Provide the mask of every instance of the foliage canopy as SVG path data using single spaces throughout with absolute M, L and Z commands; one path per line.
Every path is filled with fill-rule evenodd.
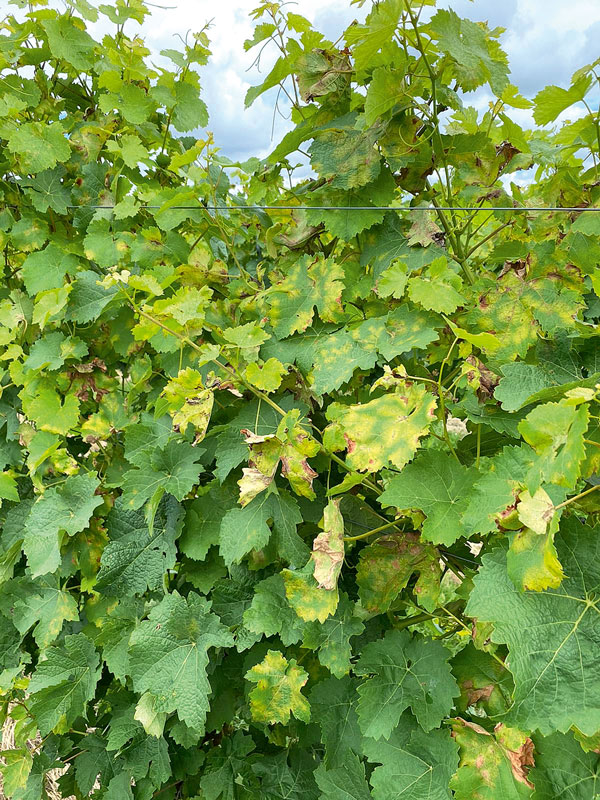
M 600 464 L 598 324 L 600 316 L 600 214 L 527 211 L 526 207 L 600 208 L 600 112 L 568 110 L 598 89 L 598 62 L 579 69 L 568 89 L 548 86 L 530 102 L 512 85 L 497 31 L 435 7 L 435 0 L 381 0 L 332 43 L 285 3 L 265 2 L 252 13 L 257 25 L 246 49 L 271 47 L 279 51 L 272 70 L 247 95 L 248 106 L 272 86 L 289 95 L 293 127 L 267 158 L 234 163 L 192 132 L 209 123 L 198 72 L 210 56 L 207 30 L 155 58 L 135 31 L 150 11 L 142 0 L 122 0 L 96 8 L 86 0 L 67 0 L 59 12 L 39 0 L 14 0 L 0 34 L 0 240 L 4 256 L 0 303 L 0 710 L 15 723 L 15 747 L 3 753 L 4 792 L 17 800 L 41 800 L 48 771 L 59 768 L 62 795 L 101 800 L 219 800 L 518 798 L 586 800 L 596 796 L 600 734 L 598 473 Z M 490 99 L 484 114 L 469 105 L 469 93 L 483 86 Z M 113 30 L 98 43 L 88 32 L 101 14 Z M 314 177 L 297 177 L 301 153 L 309 157 Z M 292 206 L 292 210 L 250 210 L 242 206 Z M 529 108 L 538 128 L 519 125 Z

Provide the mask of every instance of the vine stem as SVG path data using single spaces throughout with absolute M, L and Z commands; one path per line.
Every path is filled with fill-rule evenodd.
M 399 621 L 399 622 L 394 624 L 394 630 L 401 630 L 410 626 L 433 619 L 440 615 L 438 615 L 425 612 L 420 613 Z
M 438 379 L 438 393 L 440 404 L 440 409 L 442 413 L 442 420 L 444 439 L 455 459 L 460 463 L 460 460 L 451 442 L 447 428 L 446 411 L 444 393 L 442 384 L 443 376 L 443 371 L 449 360 L 459 337 L 455 337 L 440 367 Z
M 570 498 L 555 506 L 554 505 L 554 510 L 557 510 L 566 506 L 586 496 L 599 489 L 600 489 L 600 483 Z
M 447 615 L 453 619 L 465 630 L 471 634 L 471 630 L 462 619 L 458 617 L 451 611 L 447 607 L 442 605 L 440 607 Z M 506 665 L 502 659 L 494 653 L 490 652 L 489 654 L 506 670 Z
M 382 532 L 390 528 L 394 527 L 399 526 L 398 520 L 394 520 L 376 528 L 361 534 L 355 536 L 345 537 L 343 539 L 344 542 L 348 542 L 361 540 L 367 538 L 372 535 Z

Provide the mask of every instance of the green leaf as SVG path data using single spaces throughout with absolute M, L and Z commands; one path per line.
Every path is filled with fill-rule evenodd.
M 231 645 L 233 640 L 229 632 L 210 611 L 210 602 L 191 591 L 185 599 L 174 592 L 166 595 L 162 601 L 150 611 L 148 619 L 135 628 L 130 638 L 129 667 L 135 690 L 140 693 L 149 692 L 155 699 L 155 710 L 169 713 L 176 711 L 181 720 L 198 731 L 202 731 L 209 706 L 210 685 L 206 673 L 209 657 L 208 650 L 213 647 L 225 647 Z
M 536 740 L 535 766 L 530 773 L 530 778 L 535 786 L 534 800 L 552 800 L 560 798 L 567 800 L 592 800 L 597 794 L 599 763 L 598 753 L 592 752 L 585 753 L 571 733 L 563 734 L 556 733 Z
M 448 454 L 432 451 L 427 451 L 404 469 L 400 475 L 395 475 L 389 482 L 379 501 L 384 508 L 394 506 L 399 509 L 420 509 L 427 515 L 422 530 L 423 537 L 435 544 L 451 545 L 465 533 L 460 520 L 469 500 L 469 490 L 477 480 L 478 474 L 477 470 L 463 466 Z
M 134 510 L 138 509 L 158 491 L 171 493 L 177 500 L 182 500 L 198 480 L 201 469 L 198 463 L 204 451 L 202 448 L 196 448 L 186 442 L 172 440 L 161 450 L 155 450 L 151 455 L 148 463 L 141 467 L 127 471 L 123 480 L 123 495 L 126 505 Z
M 37 390 L 32 398 L 22 396 L 24 410 L 28 417 L 35 422 L 38 430 L 65 435 L 76 426 L 79 420 L 80 403 L 77 397 L 71 394 L 62 397 L 53 387 L 51 383 L 42 383 Z
M 351 637 L 360 635 L 364 629 L 363 623 L 353 615 L 354 605 L 348 601 L 346 596 L 342 595 L 334 616 L 328 617 L 324 623 L 316 621 L 309 622 L 304 626 L 302 646 L 318 652 L 319 661 L 323 666 L 327 667 L 335 677 L 340 678 L 349 673 L 352 650 L 350 642 Z
M 65 176 L 65 169 L 60 165 L 52 169 L 39 173 L 35 177 L 25 184 L 30 188 L 31 201 L 35 209 L 41 213 L 45 213 L 50 208 L 58 214 L 67 215 L 71 197 L 70 191 L 62 181 Z
M 184 529 L 179 541 L 179 547 L 188 557 L 199 561 L 204 561 L 210 548 L 219 544 L 221 524 L 228 512 L 237 507 L 238 486 L 229 480 L 222 486 L 213 484 L 207 493 L 193 499 L 187 509 Z M 138 426 L 131 428 L 131 435 L 137 436 L 136 429 L 143 426 Z M 166 431 L 166 435 L 170 435 L 170 426 Z M 142 439 L 139 444 L 144 444 Z
M 361 743 L 362 737 L 355 708 L 357 699 L 356 690 L 353 679 L 347 676 L 341 679 L 333 677 L 328 678 L 314 686 L 310 695 L 310 701 L 314 719 L 319 723 L 325 751 L 324 762 L 328 769 L 343 768 L 353 755 L 362 753 Z
M 378 117 L 382 116 L 397 106 L 401 107 L 407 103 L 407 88 L 404 82 L 406 73 L 404 68 L 379 67 L 373 70 L 366 97 L 364 117 L 366 125 L 372 125 Z
M 366 19 L 365 23 L 350 26 L 345 33 L 346 43 L 352 48 L 356 68 L 360 70 L 370 67 L 377 52 L 386 45 L 393 36 L 400 21 L 401 15 L 404 10 L 404 0 L 389 0 L 385 3 L 375 6 Z
M 103 550 L 94 590 L 113 597 L 125 597 L 160 588 L 167 571 L 175 566 L 176 556 L 175 541 L 180 533 L 183 523 L 180 505 L 171 497 L 165 497 L 158 506 L 151 533 L 143 513 L 131 509 L 119 498 L 109 515 L 106 523 L 110 541 Z
M 408 294 L 411 300 L 428 310 L 447 314 L 456 310 L 458 306 L 465 304 L 465 296 L 461 293 L 462 279 L 449 267 L 446 258 L 440 258 L 434 260 L 420 276 L 412 278 L 408 281 Z
M 24 123 L 14 128 L 8 136 L 8 150 L 18 156 L 20 162 L 25 173 L 40 173 L 47 169 L 55 167 L 57 163 L 65 163 L 69 158 L 71 152 L 65 129 L 59 121 L 54 121 L 50 124 L 35 121 Z
M 502 365 L 501 370 L 503 375 L 494 391 L 494 396 L 501 404 L 503 409 L 510 411 L 516 411 L 526 405 L 530 397 L 547 388 L 556 384 L 548 374 L 539 366 L 522 362 L 515 362 Z
M 245 625 L 250 631 L 270 637 L 275 635 L 279 636 L 284 645 L 294 644 L 301 639 L 304 626 L 302 621 L 287 601 L 285 584 L 281 574 L 275 574 L 263 580 L 257 584 L 250 607 L 244 612 L 243 619 Z
M 540 126 L 555 121 L 559 114 L 563 111 L 584 98 L 591 86 L 592 79 L 589 74 L 571 84 L 568 90 L 554 85 L 550 85 L 539 91 L 534 99 L 534 109 L 533 114 L 535 122 Z
M 270 499 L 273 515 L 273 528 L 272 539 L 279 555 L 293 566 L 299 566 L 305 564 L 309 556 L 309 549 L 307 545 L 297 532 L 297 526 L 305 520 L 295 498 L 283 489 L 279 489 L 277 494 L 271 494 Z
M 397 800 L 450 800 L 449 782 L 458 764 L 457 746 L 446 729 L 436 730 L 426 733 L 419 729 L 418 725 L 410 715 L 404 714 L 388 741 L 365 739 L 363 746 L 364 752 L 371 763 L 379 764 L 372 773 L 370 782 L 373 786 L 373 800 L 388 800 L 392 797 Z
M 87 71 L 92 65 L 93 53 L 96 43 L 89 34 L 78 25 L 79 20 L 68 14 L 54 19 L 47 19 L 42 23 L 48 38 L 48 43 L 52 54 L 55 58 L 65 61 L 74 67 L 76 71 Z
M 484 24 L 480 25 L 468 19 L 462 19 L 452 10 L 439 9 L 428 25 L 437 40 L 439 48 L 452 59 L 455 73 L 459 86 L 465 91 L 471 91 L 487 82 L 499 97 L 508 84 L 508 66 L 506 56 L 495 44 Z
M 65 319 L 84 324 L 96 320 L 108 304 L 118 293 L 117 287 L 104 288 L 99 282 L 99 277 L 97 273 L 90 270 L 78 272 L 69 297 L 69 305 Z
M 3 471 L 0 475 L 0 499 L 8 500 L 15 502 L 19 502 L 19 497 L 16 480 L 9 474 Z
M 324 765 L 320 765 L 315 772 L 315 778 L 323 796 L 334 800 L 369 800 L 371 796 L 366 779 L 364 764 L 355 756 L 349 756 L 344 766 L 327 770 Z
M 493 624 L 492 641 L 508 644 L 510 669 L 515 679 L 515 689 L 511 708 L 506 717 L 507 723 L 525 730 L 538 730 L 546 735 L 556 730 L 565 731 L 574 724 L 588 736 L 600 727 L 600 702 L 595 698 L 592 653 L 600 637 L 600 625 L 593 592 L 599 578 L 597 571 L 597 532 L 571 518 L 556 537 L 556 548 L 566 576 L 560 587 L 542 592 L 522 591 L 516 588 L 508 575 L 505 550 L 498 549 L 483 558 L 483 566 L 477 577 L 467 608 L 468 615 Z M 548 696 L 561 696 L 562 703 L 549 705 Z M 578 687 L 586 687 L 585 693 Z
M 300 691 L 308 679 L 308 675 L 293 658 L 289 661 L 278 652 L 269 650 L 263 661 L 252 668 L 245 675 L 247 680 L 258 685 L 249 693 L 252 718 L 256 721 L 268 724 L 282 723 L 287 725 L 291 714 L 305 722 L 310 721 L 310 704 Z
M 365 735 L 375 739 L 389 739 L 405 710 L 410 707 L 422 728 L 427 732 L 437 727 L 453 706 L 453 698 L 460 694 L 447 662 L 449 655 L 441 643 L 410 635 L 407 631 L 389 631 L 383 639 L 370 643 L 363 649 L 355 670 L 356 674 L 367 677 L 358 687 L 359 700 L 357 709 L 361 730 Z
M 254 750 L 255 746 L 251 736 L 245 735 L 242 731 L 238 731 L 230 738 L 226 738 L 220 747 L 211 751 L 208 755 L 206 768 L 200 783 L 205 800 L 216 800 L 221 797 L 225 800 L 236 800 L 238 780 L 238 776 L 243 773 L 248 761 L 247 757 Z
M 39 292 L 62 287 L 66 273 L 72 274 L 76 272 L 78 263 L 76 256 L 63 250 L 51 242 L 44 250 L 34 252 L 27 257 L 22 266 L 24 283 L 30 296 Z
M 77 337 L 65 337 L 59 330 L 51 333 L 46 334 L 44 338 L 40 339 L 31 346 L 30 353 L 24 363 L 25 369 L 34 370 L 44 368 L 48 370 L 58 370 L 68 358 L 80 359 L 87 354 L 88 349 L 84 342 Z
M 85 716 L 87 703 L 93 699 L 97 683 L 100 677 L 99 658 L 93 645 L 83 633 L 65 636 L 63 644 L 47 648 L 45 655 L 45 660 L 39 663 L 30 681 L 28 689 L 31 694 L 29 707 L 43 736 L 49 733 L 63 717 L 69 727 L 76 717 Z
M 267 521 L 272 518 L 274 505 L 270 494 L 262 494 L 247 505 L 242 508 L 238 507 L 228 510 L 222 518 L 219 536 L 219 547 L 220 553 L 227 565 L 240 562 L 243 557 L 252 550 L 259 550 L 267 545 L 272 534 Z
M 23 547 L 33 577 L 55 571 L 60 563 L 60 553 L 61 531 L 72 537 L 86 527 L 94 511 L 102 502 L 102 498 L 94 494 L 100 483 L 94 475 L 88 473 L 68 477 L 63 484 L 46 490 L 33 506 L 25 524 Z
M 9 585 L 7 597 L 12 609 L 11 617 L 20 634 L 24 634 L 33 627 L 33 637 L 42 651 L 58 638 L 65 621 L 77 621 L 79 617 L 78 606 L 73 596 L 60 588 L 59 582 L 46 576 L 35 583 L 24 578 Z

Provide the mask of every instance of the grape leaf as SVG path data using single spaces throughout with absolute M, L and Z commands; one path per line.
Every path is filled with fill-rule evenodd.
M 588 654 L 600 637 L 600 627 L 593 594 L 600 578 L 597 568 L 597 532 L 572 519 L 562 523 L 562 528 L 555 540 L 559 558 L 566 575 L 560 587 L 542 592 L 521 591 L 514 586 L 507 573 L 505 550 L 498 549 L 483 558 L 483 566 L 475 580 L 475 586 L 467 607 L 467 613 L 481 621 L 490 622 L 495 626 L 491 640 L 508 644 L 510 669 L 515 680 L 515 690 L 506 721 L 526 730 L 540 730 L 544 735 L 559 730 L 565 732 L 572 724 L 588 735 L 600 728 L 600 699 L 594 691 L 593 660 Z M 560 696 L 563 702 L 549 707 L 547 696 Z
M 124 501 L 129 508 L 137 510 L 158 491 L 170 493 L 179 500 L 183 499 L 197 481 L 201 468 L 198 463 L 204 451 L 202 448 L 196 448 L 188 443 L 173 440 L 168 442 L 164 449 L 154 451 L 144 466 L 126 472 L 123 481 L 123 493 Z
M 501 723 L 492 735 L 482 727 L 459 718 L 452 725 L 453 736 L 460 748 L 460 766 L 450 784 L 458 800 L 469 800 L 474 797 L 490 800 L 500 795 L 508 800 L 520 800 L 531 797 L 533 786 L 527 778 L 527 768 L 533 764 L 533 742 L 518 730 L 505 728 Z
M 78 634 L 66 636 L 63 644 L 51 647 L 46 650 L 44 661 L 38 664 L 29 684 L 30 700 L 30 708 L 35 717 L 41 732 L 45 735 L 57 724 L 63 715 L 68 726 L 79 716 L 85 716 L 86 704 L 93 699 L 97 682 L 100 678 L 99 659 L 94 646 L 82 632 Z
M 371 796 L 366 779 L 364 764 L 355 756 L 349 756 L 344 766 L 327 770 L 324 765 L 320 765 L 315 772 L 315 778 L 323 797 L 328 797 L 334 800 L 369 800 Z
M 100 567 L 94 589 L 109 596 L 124 597 L 159 588 L 167 571 L 174 566 L 176 558 L 175 542 L 181 530 L 183 522 L 180 505 L 171 497 L 165 497 L 158 506 L 151 533 L 142 512 L 130 509 L 119 497 L 107 519 L 107 528 L 110 540 L 102 552 Z
M 360 754 L 362 750 L 361 743 L 362 738 L 355 709 L 357 698 L 356 690 L 353 679 L 347 676 L 341 679 L 330 677 L 316 684 L 309 695 L 314 718 L 318 720 L 325 749 L 324 762 L 328 768 L 343 768 L 352 754 Z
M 357 581 L 361 603 L 371 613 L 379 614 L 387 612 L 406 585 L 414 572 L 420 573 L 420 577 L 415 585 L 414 590 L 420 604 L 428 610 L 433 611 L 436 606 L 440 590 L 441 571 L 439 567 L 439 555 L 433 546 L 422 543 L 415 534 L 408 533 L 385 535 L 361 550 L 357 571 Z
M 375 472 L 391 463 L 400 470 L 414 457 L 421 438 L 427 431 L 433 419 L 437 400 L 420 386 L 413 384 L 363 404 L 347 406 L 337 405 L 328 409 L 327 415 L 334 423 L 333 431 L 338 432 L 345 438 L 348 453 L 346 462 L 353 470 Z
M 352 652 L 350 641 L 352 637 L 360 635 L 364 629 L 363 623 L 353 615 L 353 606 L 343 594 L 334 615 L 327 618 L 324 623 L 313 621 L 307 623 L 304 628 L 302 646 L 318 652 L 319 661 L 323 666 L 327 667 L 335 677 L 341 678 L 349 672 Z
M 210 610 L 210 603 L 192 591 L 186 598 L 175 592 L 166 595 L 150 612 L 148 619 L 135 628 L 130 638 L 129 657 L 130 674 L 137 692 L 149 692 L 155 699 L 156 711 L 176 712 L 181 720 L 198 731 L 202 731 L 209 706 L 210 685 L 206 673 L 209 657 L 208 652 L 210 648 L 231 646 L 233 639 L 229 631 Z
M 94 494 L 99 485 L 99 480 L 89 473 L 67 477 L 65 482 L 58 486 L 49 488 L 33 505 L 25 524 L 23 547 L 33 577 L 55 571 L 60 562 L 60 533 L 64 532 L 69 536 L 73 536 L 86 527 L 93 512 L 102 502 L 102 498 Z
M 424 733 L 410 715 L 404 713 L 388 741 L 365 739 L 363 748 L 369 762 L 382 765 L 376 767 L 370 778 L 374 800 L 450 800 L 449 782 L 458 764 L 457 744 L 451 739 L 449 732 L 443 729 Z
M 258 685 L 249 693 L 251 713 L 254 720 L 270 724 L 278 723 L 287 724 L 292 713 L 298 719 L 308 722 L 310 718 L 310 704 L 300 691 L 308 679 L 308 675 L 293 659 L 289 661 L 278 652 L 269 650 L 263 661 L 252 668 L 246 674 L 246 679 Z
M 453 698 L 460 694 L 447 662 L 449 655 L 440 643 L 409 635 L 408 631 L 389 631 L 383 639 L 370 643 L 364 647 L 355 669 L 356 674 L 368 677 L 358 687 L 359 700 L 357 708 L 360 727 L 364 734 L 375 739 L 389 739 L 403 712 L 410 706 L 423 730 L 430 732 L 453 707 Z
M 465 468 L 448 454 L 428 451 L 404 468 L 401 474 L 392 477 L 379 501 L 384 508 L 394 506 L 400 509 L 421 509 L 427 516 L 422 529 L 423 537 L 434 544 L 451 545 L 464 534 L 461 518 L 469 499 L 469 490 L 476 481 L 478 476 L 477 470 Z

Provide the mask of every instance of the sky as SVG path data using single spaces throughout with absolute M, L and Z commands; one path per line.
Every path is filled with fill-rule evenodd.
M 181 46 L 176 36 L 199 30 L 211 20 L 209 33 L 213 55 L 208 65 L 202 69 L 203 96 L 211 114 L 209 127 L 223 153 L 237 161 L 253 156 L 265 157 L 290 126 L 288 121 L 276 114 L 274 132 L 272 128 L 276 89 L 266 93 L 249 109 L 244 109 L 244 97 L 248 88 L 261 82 L 273 61 L 265 54 L 262 76 L 252 64 L 256 51 L 244 52 L 243 42 L 253 34 L 253 23 L 248 13 L 258 5 L 259 0 L 153 0 L 152 13 L 146 20 L 141 32 L 153 52 Z M 597 43 L 600 36 L 600 0 L 439 0 L 438 6 L 450 6 L 460 15 L 505 28 L 500 42 L 508 54 L 512 72 L 511 79 L 527 97 L 532 97 L 547 84 L 568 86 L 571 73 L 600 55 Z M 288 6 L 307 18 L 330 39 L 335 41 L 353 19 L 362 19 L 371 5 L 368 0 L 362 9 L 346 0 L 300 0 Z M 489 98 L 482 91 L 465 97 L 466 102 L 483 110 Z M 100 37 L 112 25 L 102 16 L 92 33 Z M 140 31 L 138 24 L 130 20 L 127 31 L 131 35 Z M 521 124 L 527 124 L 528 115 L 516 111 L 515 116 Z
M 210 35 L 213 55 L 208 66 L 203 69 L 203 94 L 211 114 L 210 127 L 217 143 L 230 158 L 240 161 L 251 155 L 265 156 L 288 128 L 290 123 L 276 115 L 274 135 L 272 129 L 275 89 L 263 96 L 248 110 L 244 110 L 244 97 L 249 86 L 262 82 L 261 74 L 252 65 L 255 51 L 245 52 L 242 43 L 252 35 L 253 25 L 248 13 L 258 4 L 258 0 L 161 0 L 171 7 L 165 10 L 154 7 L 151 22 L 144 26 L 148 44 L 155 50 L 175 45 L 175 34 L 198 29 L 211 19 Z M 499 26 L 506 29 L 500 40 L 508 54 L 512 72 L 511 79 L 527 97 L 532 97 L 547 84 L 568 85 L 573 71 L 600 56 L 597 43 L 600 35 L 600 2 L 591 0 L 441 0 L 439 6 L 451 6 L 459 15 L 478 20 L 487 20 L 491 27 Z M 362 18 L 370 5 L 368 1 L 362 9 L 350 5 L 350 0 L 299 0 L 294 9 L 310 19 L 316 27 L 334 41 L 353 19 Z M 480 108 L 487 105 L 486 93 L 464 98 Z M 266 57 L 263 74 L 270 64 Z

